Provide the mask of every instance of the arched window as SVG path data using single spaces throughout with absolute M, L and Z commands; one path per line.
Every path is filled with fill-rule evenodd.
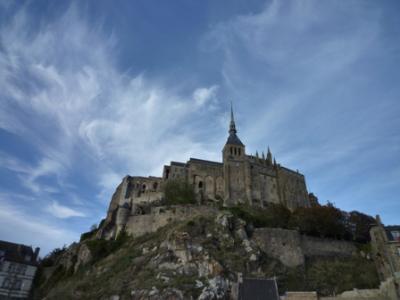
M 201 181 L 199 181 L 198 186 L 199 189 L 203 188 L 203 182 Z
M 234 154 L 237 155 L 237 148 L 235 146 L 234 150 Z
M 241 150 L 242 149 L 238 148 L 238 155 L 241 156 Z
M 234 148 L 230 147 L 230 154 L 233 155 L 233 149 Z
M 145 191 L 146 189 L 146 184 L 143 184 L 142 187 L 142 191 Z

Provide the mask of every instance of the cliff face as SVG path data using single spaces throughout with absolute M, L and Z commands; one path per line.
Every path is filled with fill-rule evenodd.
M 36 299 L 101 299 L 234 299 L 237 292 L 237 275 L 240 271 L 244 276 L 277 278 L 280 292 L 291 290 L 316 290 L 323 294 L 338 292 L 356 287 L 377 287 L 376 273 L 372 261 L 359 255 L 356 249 L 351 243 L 340 248 L 343 255 L 332 254 L 323 247 L 317 249 L 324 239 L 305 243 L 307 247 L 302 248 L 302 237 L 298 235 L 299 243 L 295 245 L 303 255 L 303 259 L 296 260 L 296 264 L 288 264 L 283 257 L 288 257 L 292 251 L 292 246 L 285 245 L 285 239 L 299 233 L 282 229 L 278 235 L 275 230 L 266 230 L 264 236 L 260 230 L 253 231 L 244 221 L 234 216 L 229 211 L 216 211 L 215 214 L 194 216 L 183 220 L 171 220 L 168 224 L 151 233 L 145 233 L 134 238 L 122 232 L 116 240 L 107 240 L 92 238 L 73 245 L 55 257 L 51 266 L 42 269 L 42 274 L 37 281 L 35 295 Z M 279 246 L 283 256 L 275 255 L 276 251 L 270 248 Z M 332 280 L 331 276 L 342 280 Z M 313 252 L 308 247 L 314 247 Z

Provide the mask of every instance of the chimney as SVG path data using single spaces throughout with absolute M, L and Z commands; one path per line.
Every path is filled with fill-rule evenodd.
M 38 257 L 40 249 L 39 247 L 36 247 L 34 253 L 34 260 L 37 261 L 38 259 Z

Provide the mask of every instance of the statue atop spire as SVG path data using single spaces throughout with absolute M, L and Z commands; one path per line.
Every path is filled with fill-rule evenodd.
M 236 134 L 237 132 L 234 119 L 233 106 L 233 105 L 231 100 L 231 117 L 229 129 L 229 134 Z

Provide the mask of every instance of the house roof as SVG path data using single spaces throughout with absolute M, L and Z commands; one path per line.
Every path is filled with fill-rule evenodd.
M 395 241 L 400 242 L 400 238 L 399 237 L 395 238 L 392 233 L 392 232 L 396 231 L 400 233 L 400 226 L 398 225 L 394 225 L 392 226 L 386 226 L 384 227 L 386 232 L 387 237 L 389 241 Z
M 0 260 L 3 259 L 9 261 L 25 264 L 33 265 L 37 265 L 38 261 L 37 262 L 38 250 L 36 255 L 31 246 L 22 245 L 0 240 Z
M 242 283 L 239 284 L 239 295 L 238 300 L 278 300 L 280 299 L 277 286 L 275 279 L 266 279 L 248 278 L 244 278 Z

